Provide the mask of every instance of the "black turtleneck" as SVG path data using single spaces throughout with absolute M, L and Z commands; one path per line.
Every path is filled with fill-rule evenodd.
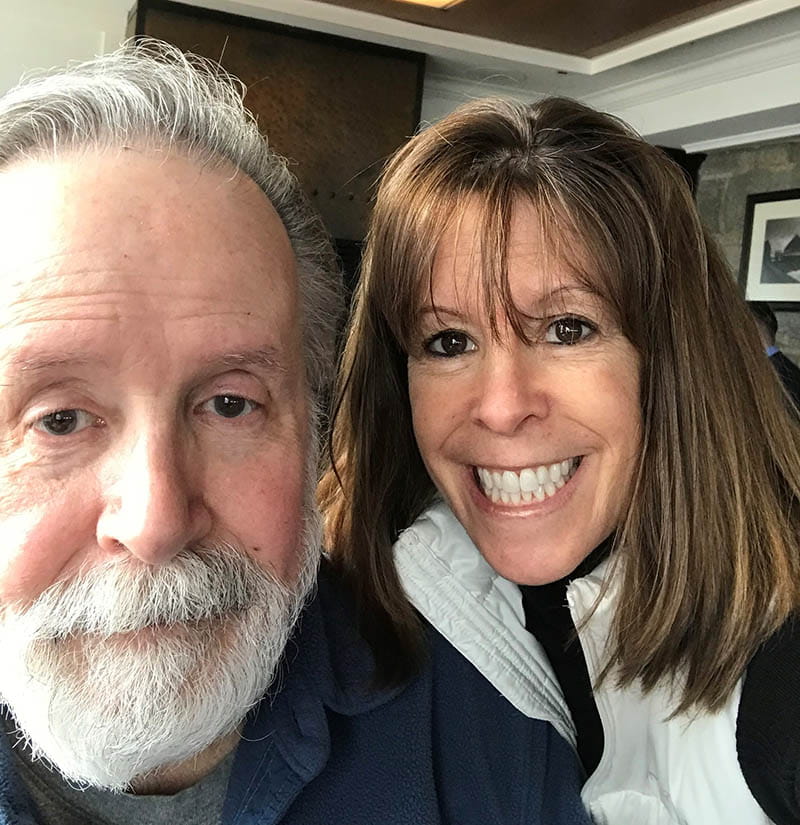
M 592 774 L 598 765 L 603 751 L 604 739 L 602 726 L 595 702 L 585 659 L 567 603 L 566 589 L 569 582 L 588 573 L 606 558 L 611 548 L 610 538 L 597 547 L 572 573 L 560 580 L 549 584 L 536 586 L 520 586 L 524 606 L 526 628 L 542 645 L 559 682 L 576 727 L 578 752 L 587 776 Z

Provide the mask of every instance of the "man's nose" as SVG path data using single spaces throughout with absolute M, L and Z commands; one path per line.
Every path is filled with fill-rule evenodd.
M 113 552 L 125 549 L 146 564 L 159 565 L 167 563 L 186 546 L 203 538 L 210 532 L 212 518 L 196 481 L 187 472 L 181 450 L 164 435 L 154 438 L 140 438 L 122 460 L 122 466 L 116 473 L 109 490 L 105 491 L 104 508 L 97 525 L 97 540 L 103 550 Z
M 524 347 L 499 347 L 485 360 L 478 374 L 473 411 L 474 420 L 481 426 L 500 435 L 514 435 L 528 420 L 545 418 L 549 413 L 551 402 L 546 376 L 546 368 L 537 363 L 536 353 L 519 351 Z

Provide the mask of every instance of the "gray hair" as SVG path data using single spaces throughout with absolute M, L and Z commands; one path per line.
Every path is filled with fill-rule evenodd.
M 252 114 L 243 105 L 245 87 L 216 63 L 151 38 L 128 42 L 115 52 L 47 74 L 29 78 L 0 98 L 0 170 L 16 160 L 63 152 L 120 147 L 132 144 L 154 148 L 177 149 L 201 165 L 230 164 L 257 184 L 275 208 L 285 228 L 296 258 L 302 317 L 307 379 L 315 409 L 327 390 L 333 370 L 336 332 L 342 311 L 341 278 L 327 232 L 282 158 L 270 149 Z

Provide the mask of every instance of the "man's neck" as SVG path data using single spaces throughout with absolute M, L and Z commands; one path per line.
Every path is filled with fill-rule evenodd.
M 219 763 L 235 748 L 240 739 L 241 729 L 237 729 L 218 740 L 201 752 L 178 764 L 164 767 L 158 771 L 137 779 L 132 783 L 131 792 L 140 795 L 172 795 L 195 784 L 214 770 Z

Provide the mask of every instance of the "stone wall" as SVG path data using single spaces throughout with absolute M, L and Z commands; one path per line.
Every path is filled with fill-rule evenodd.
M 709 153 L 700 169 L 697 193 L 698 208 L 704 221 L 717 240 L 729 261 L 734 277 L 738 277 L 747 194 L 800 188 L 800 137 L 789 139 L 714 151 Z M 800 362 L 800 312 L 781 312 L 777 314 L 779 325 L 778 344 L 795 362 Z

